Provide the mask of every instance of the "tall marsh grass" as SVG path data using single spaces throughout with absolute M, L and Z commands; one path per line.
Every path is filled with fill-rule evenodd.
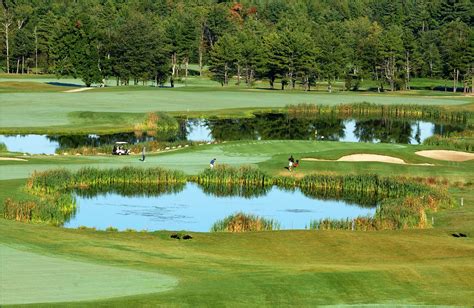
M 470 152 L 474 152 L 474 137 L 460 137 L 452 136 L 446 137 L 438 135 L 434 135 L 424 140 L 423 145 L 438 146 L 447 149 L 457 150 Z
M 140 134 L 145 132 L 150 136 L 155 136 L 160 133 L 165 132 L 177 132 L 179 128 L 179 124 L 177 120 L 173 117 L 165 113 L 160 112 L 158 113 L 151 112 L 147 114 L 147 115 L 144 121 L 140 123 L 135 124 L 134 129 L 136 133 Z
M 75 172 L 71 172 L 67 170 L 63 169 L 50 170 L 42 172 L 34 172 L 27 182 L 27 187 L 29 191 L 46 193 L 75 188 L 84 188 L 98 186 L 105 186 L 118 184 L 129 185 L 133 185 L 138 184 L 142 185 L 163 184 L 177 184 L 186 182 L 186 176 L 180 171 L 172 170 L 168 170 L 160 168 L 143 168 L 123 167 L 125 168 L 113 169 L 83 168 Z
M 234 214 L 230 215 L 225 218 L 214 223 L 210 231 L 213 232 L 237 232 L 260 231 L 265 231 L 280 230 L 280 224 L 276 221 L 272 219 L 268 219 L 261 217 L 255 215 L 239 212 Z
M 8 197 L 0 207 L 0 212 L 4 218 L 19 221 L 26 222 L 47 223 L 60 226 L 72 216 L 76 213 L 76 199 L 70 194 L 66 194 L 56 193 L 52 195 L 32 196 L 19 200 L 14 200 Z
M 429 196 L 420 196 L 414 197 L 410 196 L 405 198 L 393 199 L 386 199 L 378 206 L 374 217 L 367 216 L 350 219 L 331 219 L 329 218 L 310 221 L 309 229 L 326 230 L 357 230 L 362 231 L 385 230 L 393 230 L 415 228 L 422 229 L 431 227 L 430 223 L 427 219 L 426 210 L 437 210 L 436 200 Z
M 447 122 L 466 123 L 468 119 L 472 117 L 472 113 L 467 111 L 451 111 L 439 106 L 427 105 L 384 105 L 362 102 L 363 103 L 343 104 L 333 106 L 309 104 L 288 105 L 287 110 L 290 117 L 323 117 L 327 116 L 339 118 L 389 118 L 419 120 L 430 120 L 441 123 Z
M 196 176 L 192 177 L 191 179 L 199 184 L 219 184 L 251 186 L 265 187 L 274 183 L 270 176 L 258 169 L 250 166 L 243 166 L 238 168 L 225 165 L 218 165 L 213 169 L 207 169 Z
M 336 220 L 326 219 L 310 222 L 310 229 L 346 229 L 367 230 L 421 228 L 429 227 L 425 212 L 453 206 L 453 201 L 444 186 L 400 177 L 383 177 L 376 175 L 335 175 L 319 174 L 309 175 L 302 178 L 286 177 L 272 177 L 258 169 L 247 166 L 237 168 L 224 165 L 220 165 L 212 169 L 207 169 L 195 176 L 186 176 L 183 172 L 156 168 L 136 168 L 106 169 L 84 168 L 76 172 L 59 169 L 35 173 L 27 180 L 26 191 L 32 198 L 24 200 L 7 199 L 0 209 L 5 218 L 26 221 L 48 222 L 57 225 L 62 225 L 76 210 L 76 203 L 72 192 L 75 191 L 78 195 L 90 197 L 112 191 L 127 195 L 153 195 L 171 192 L 179 192 L 187 181 L 196 182 L 207 193 L 219 196 L 240 196 L 250 198 L 266 194 L 274 185 L 289 190 L 299 189 L 307 196 L 320 199 L 342 199 L 348 202 L 353 202 L 366 206 L 377 206 L 375 217 L 360 217 L 355 220 Z M 213 231 L 228 231 L 237 232 L 255 230 L 275 230 L 279 225 L 274 221 L 241 213 L 237 213 L 213 225 Z
M 183 188 L 187 178 L 181 171 L 172 171 L 159 168 L 137 168 L 126 167 L 119 169 L 106 169 L 84 168 L 74 172 L 63 169 L 50 170 L 42 172 L 34 172 L 31 177 L 27 180 L 26 191 L 32 197 L 27 200 L 18 200 L 6 199 L 0 211 L 5 218 L 24 221 L 45 222 L 57 225 L 63 225 L 76 211 L 76 201 L 72 193 L 74 189 L 85 195 L 93 195 L 110 190 L 116 190 L 128 194 L 143 193 L 158 194 L 173 191 L 178 191 Z

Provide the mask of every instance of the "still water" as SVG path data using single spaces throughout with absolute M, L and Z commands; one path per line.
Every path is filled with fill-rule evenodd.
M 304 229 L 312 220 L 325 218 L 342 219 L 368 215 L 372 216 L 375 212 L 375 207 L 364 207 L 342 201 L 313 199 L 306 196 L 299 190 L 287 191 L 277 187 L 270 188 L 264 195 L 251 197 L 233 196 L 219 197 L 203 191 L 197 184 L 187 183 L 181 191 L 177 192 L 151 196 L 142 195 L 126 196 L 116 193 L 105 193 L 86 196 L 80 193 L 76 194 L 77 206 L 77 212 L 65 225 L 65 227 L 74 228 L 81 226 L 94 227 L 98 229 L 104 229 L 110 226 L 123 230 L 128 228 L 138 230 L 182 230 L 202 232 L 207 232 L 216 221 L 236 212 L 242 212 L 276 220 L 280 223 L 282 229 Z
M 137 136 L 133 133 L 125 133 L 106 135 L 70 135 L 58 136 L 36 135 L 0 135 L 0 142 L 6 144 L 8 151 L 35 154 L 54 154 L 56 150 L 86 146 L 93 147 L 113 144 L 118 141 L 124 141 L 130 144 L 135 144 L 140 142 L 157 140 L 162 141 L 208 141 L 217 140 L 221 141 L 242 140 L 317 140 L 351 142 L 375 142 L 413 144 L 420 144 L 427 138 L 435 134 L 446 136 L 453 132 L 463 131 L 464 125 L 460 124 L 439 124 L 423 121 L 399 121 L 388 119 L 311 119 L 289 118 L 284 114 L 258 114 L 254 118 L 246 119 L 235 119 L 179 120 L 181 126 L 176 133 L 157 136 Z

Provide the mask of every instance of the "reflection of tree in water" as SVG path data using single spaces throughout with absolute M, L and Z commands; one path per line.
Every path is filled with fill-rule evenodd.
M 95 147 L 113 144 L 118 141 L 124 141 L 132 144 L 148 141 L 166 141 L 170 142 L 183 140 L 187 140 L 188 133 L 195 127 L 206 125 L 215 140 L 255 140 L 259 139 L 268 140 L 319 140 L 338 141 L 345 138 L 345 128 L 346 124 L 344 119 L 327 116 L 318 118 L 314 117 L 291 117 L 283 113 L 260 113 L 253 118 L 233 119 L 210 119 L 206 120 L 196 119 L 192 120 L 178 119 L 179 127 L 178 132 L 160 132 L 158 136 L 148 136 L 144 134 L 138 137 L 133 133 L 126 133 L 103 135 L 81 135 L 59 136 L 48 136 L 48 140 L 59 142 L 59 149 L 74 148 L 85 146 Z M 379 141 L 389 143 L 410 143 L 411 135 L 417 143 L 421 143 L 421 128 L 418 120 L 416 127 L 412 127 L 413 123 L 409 121 L 401 121 L 390 119 L 365 119 L 356 121 L 354 134 L 360 141 L 369 142 Z M 452 132 L 459 132 L 465 129 L 464 125 L 444 124 L 435 124 L 433 133 L 448 136 Z
M 99 135 L 75 135 L 53 136 L 47 136 L 49 141 L 58 142 L 59 146 L 59 149 L 76 148 L 86 146 L 92 147 L 96 147 L 113 144 L 118 141 L 123 142 L 127 142 L 130 144 L 135 144 L 141 142 L 156 140 L 163 141 L 172 141 L 176 139 L 176 134 L 170 133 L 160 133 L 160 137 L 147 136 L 145 133 L 140 136 L 135 135 L 135 133 L 117 133 L 119 134 Z
M 416 132 L 414 136 L 414 138 L 417 143 L 417 144 L 421 144 L 421 132 L 420 123 L 418 120 L 416 123 Z
M 344 131 L 345 127 L 345 124 L 343 120 L 340 119 L 330 118 L 327 119 L 320 119 L 312 124 L 314 127 L 313 131 L 313 135 L 316 130 L 317 134 L 316 133 L 314 137 L 317 139 L 321 139 L 331 141 L 338 141 L 346 136 Z
M 220 140 L 254 140 L 258 139 L 269 140 L 274 140 L 281 139 L 286 140 L 290 139 L 301 140 L 310 140 L 315 138 L 315 129 L 318 133 L 318 137 L 323 136 L 329 140 L 338 140 L 344 136 L 344 124 L 342 120 L 336 119 L 320 119 L 298 118 L 289 118 L 286 114 L 274 113 L 269 113 L 265 114 L 257 114 L 254 118 L 246 119 L 213 119 L 206 122 L 214 138 Z
M 439 124 L 435 124 L 433 133 L 436 134 L 449 137 L 450 134 L 454 132 L 460 132 L 466 129 L 467 128 L 463 125 L 459 125 Z
M 377 119 L 375 120 L 369 120 L 357 121 L 355 125 L 354 135 L 362 142 L 373 142 L 378 140 L 385 143 L 400 143 L 409 144 L 412 133 L 412 128 L 410 123 L 406 121 L 395 121 L 388 119 Z
M 258 139 L 258 135 L 256 129 L 255 119 L 211 119 L 206 121 L 206 124 L 210 130 L 212 135 L 214 139 L 219 140 L 253 140 Z

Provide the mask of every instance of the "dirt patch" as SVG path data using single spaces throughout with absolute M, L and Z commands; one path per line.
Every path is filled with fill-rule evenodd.
M 300 160 L 307 161 L 330 161 L 335 162 L 333 161 L 354 162 L 379 162 L 397 164 L 409 165 L 405 161 L 399 158 L 384 155 L 372 154 L 353 154 L 351 155 L 347 155 L 340 158 L 336 160 L 329 160 L 310 158 L 303 158 Z M 433 165 L 431 164 L 412 164 L 415 165 Z
M 303 178 L 304 176 L 305 175 L 296 171 L 289 172 L 288 170 L 284 170 L 286 171 L 282 171 L 277 174 L 280 176 L 289 176 L 297 178 Z
M 28 161 L 25 159 L 20 158 L 6 157 L 0 157 L 0 161 Z
M 62 92 L 66 93 L 72 93 L 85 91 L 93 89 L 92 87 L 84 87 L 82 88 L 73 89 L 64 91 Z
M 455 151 L 445 150 L 423 150 L 425 151 L 419 151 L 414 153 L 416 154 L 425 157 L 426 157 L 438 160 L 453 161 L 459 162 L 466 161 L 474 159 L 474 154 L 466 152 Z

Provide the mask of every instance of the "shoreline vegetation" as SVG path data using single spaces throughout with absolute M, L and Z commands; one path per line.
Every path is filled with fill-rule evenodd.
M 318 174 L 308 175 L 300 179 L 291 177 L 271 176 L 255 168 L 244 166 L 237 168 L 221 165 L 213 169 L 207 169 L 197 175 L 187 177 L 183 172 L 156 168 L 147 169 L 127 167 L 120 169 L 106 169 L 84 168 L 76 172 L 60 169 L 36 172 L 29 178 L 24 189 L 25 198 L 16 200 L 9 198 L 2 204 L 0 212 L 4 218 L 26 222 L 39 222 L 60 226 L 76 212 L 76 203 L 72 193 L 76 189 L 82 194 L 91 195 L 110 190 L 126 194 L 150 194 L 154 195 L 170 191 L 179 191 L 188 180 L 204 187 L 205 192 L 221 195 L 235 195 L 250 197 L 261 194 L 273 186 L 291 190 L 300 189 L 305 195 L 316 198 L 335 199 L 342 199 L 360 203 L 366 206 L 377 206 L 376 214 L 372 217 L 359 217 L 353 221 L 327 220 L 309 222 L 309 228 L 317 229 L 391 230 L 413 228 L 427 228 L 432 226 L 426 218 L 426 213 L 452 207 L 454 203 L 444 187 L 429 186 L 427 182 L 422 182 L 406 178 L 392 178 L 375 175 L 326 175 Z M 227 218 L 217 223 L 215 230 L 253 230 L 257 228 L 245 226 L 235 227 L 237 221 L 245 222 L 254 221 L 261 230 L 276 229 L 276 222 L 266 222 L 251 215 L 245 218 L 236 214 L 234 218 Z
M 192 118 L 214 118 L 218 119 L 253 118 L 256 114 L 269 113 L 275 113 L 288 114 L 289 118 L 302 117 L 329 117 L 341 119 L 353 118 L 357 119 L 378 118 L 395 118 L 411 120 L 428 120 L 440 123 L 470 123 L 474 118 L 474 112 L 469 108 L 461 108 L 461 110 L 454 110 L 450 107 L 434 105 L 388 104 L 378 104 L 362 101 L 358 103 L 340 103 L 335 105 L 302 103 L 298 104 L 291 104 L 281 108 L 240 108 L 220 110 L 212 110 L 196 112 L 171 111 L 167 112 L 160 111 L 144 113 L 102 112 L 72 112 L 68 114 L 73 127 L 65 126 L 33 127 L 0 127 L 0 134 L 53 134 L 70 135 L 81 134 L 148 133 L 152 135 L 177 131 L 179 127 L 178 120 Z
M 469 111 L 460 111 L 450 110 L 442 106 L 426 105 L 392 105 L 374 104 L 366 102 L 360 103 L 332 105 L 332 106 L 327 105 L 307 104 L 287 105 L 286 110 L 290 117 L 320 117 L 327 116 L 341 118 L 345 119 L 350 118 L 362 119 L 369 118 L 391 118 L 413 120 L 431 120 L 437 123 L 466 123 L 473 118 L 473 113 Z
M 378 119 L 383 118 L 401 120 L 420 120 L 431 121 L 437 124 L 456 124 L 463 125 L 464 130 L 460 132 L 454 132 L 447 136 L 434 135 L 426 139 L 423 144 L 450 149 L 456 149 L 470 152 L 474 151 L 474 126 L 472 122 L 474 118 L 473 112 L 464 110 L 460 111 L 454 111 L 448 108 L 439 106 L 399 105 L 385 105 L 363 102 L 351 104 L 341 104 L 333 106 L 310 104 L 287 105 L 284 109 L 272 112 L 288 116 L 288 119 L 298 118 L 305 119 Z M 131 153 L 140 154 L 143 147 L 152 152 L 167 150 L 176 148 L 191 146 L 205 142 L 180 140 L 174 140 L 178 134 L 180 127 L 179 121 L 188 118 L 181 115 L 172 116 L 168 113 L 160 112 L 150 112 L 143 116 L 144 120 L 134 124 L 130 124 L 131 128 L 121 133 L 132 132 L 138 137 L 144 136 L 160 138 L 159 140 L 145 141 L 130 145 Z M 83 146 L 75 148 L 69 147 L 57 149 L 56 154 L 73 155 L 77 154 L 86 155 L 98 155 L 112 152 L 113 143 L 99 146 Z M 265 114 L 267 111 L 260 110 L 245 116 L 250 118 Z M 0 129 L 0 133 L 5 133 L 5 129 Z M 212 116 L 208 119 L 214 119 L 218 117 Z M 22 128 L 20 133 L 26 133 Z M 7 133 L 14 134 L 14 130 Z

